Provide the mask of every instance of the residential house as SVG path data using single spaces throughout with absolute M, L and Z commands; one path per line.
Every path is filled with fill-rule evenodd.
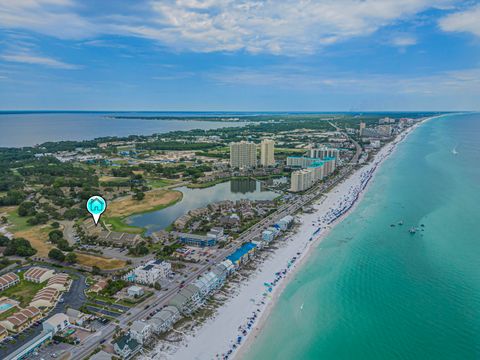
M 148 322 L 137 320 L 138 321 L 134 321 L 130 327 L 130 336 L 138 342 L 138 343 L 143 344 L 148 341 L 151 336 L 152 336 L 153 330 L 153 326 Z
M 108 283 L 106 279 L 100 279 L 100 280 L 96 282 L 93 286 L 90 287 L 89 291 L 91 292 L 98 293 L 104 289 L 107 285 Z
M 144 289 L 138 286 L 132 286 L 127 289 L 127 291 L 128 295 L 132 297 L 140 297 L 144 295 Z
M 44 307 L 46 308 L 54 306 L 59 295 L 60 294 L 58 290 L 54 288 L 46 287 L 36 293 L 36 294 L 30 303 L 31 306 L 40 307 Z
M 70 279 L 69 275 L 65 273 L 58 273 L 60 274 L 56 274 L 48 280 L 47 285 L 46 287 L 50 288 L 54 288 L 59 291 L 61 292 L 66 291 L 69 285 Z
M 187 315 L 191 314 L 203 304 L 200 290 L 195 284 L 190 284 L 184 288 L 174 297 L 169 301 L 168 305 L 174 306 L 178 309 L 180 313 Z
M 30 267 L 24 274 L 24 279 L 35 283 L 42 283 L 54 276 L 54 270 L 42 267 Z
M 1 325 L 0 326 L 0 342 L 1 342 L 8 336 L 8 332 L 6 328 Z
M 8 330 L 17 333 L 21 332 L 25 329 L 32 325 L 33 323 L 41 318 L 41 313 L 39 309 L 33 306 L 30 306 L 8 317 L 3 321 L 0 322 L 0 324 Z
M 124 276 L 124 279 L 128 281 L 148 285 L 154 285 L 158 281 L 166 278 L 170 275 L 171 271 L 171 264 L 165 261 L 161 260 L 152 260 L 143 265 L 138 267 L 134 269 Z
M 138 341 L 133 338 L 129 334 L 119 337 L 114 343 L 114 349 L 115 353 L 119 355 L 124 360 L 128 359 L 132 357 L 141 350 L 141 346 Z
M 249 261 L 253 255 L 256 249 L 256 245 L 250 242 L 243 244 L 242 246 L 229 256 L 226 258 L 231 261 L 236 268 L 240 267 L 240 265 Z
M 206 296 L 214 290 L 218 288 L 218 278 L 215 273 L 210 271 L 210 272 L 205 273 L 198 278 L 194 283 L 200 290 L 201 297 L 205 298 Z
M 181 317 L 179 310 L 173 306 L 167 306 L 152 317 L 150 321 L 153 327 L 153 331 L 157 334 L 160 334 L 169 331 L 173 326 Z
M 19 283 L 20 282 L 20 278 L 14 273 L 10 272 L 0 276 L 0 291 L 2 291 L 6 289 Z
M 69 319 L 67 315 L 63 313 L 57 313 L 43 322 L 43 329 L 46 331 L 50 331 L 54 334 L 63 330 L 71 325 L 69 321 Z
M 110 243 L 115 246 L 119 247 L 128 246 L 135 246 L 142 241 L 142 237 L 137 234 L 132 234 L 121 232 L 106 231 L 102 231 L 98 235 L 97 241 Z

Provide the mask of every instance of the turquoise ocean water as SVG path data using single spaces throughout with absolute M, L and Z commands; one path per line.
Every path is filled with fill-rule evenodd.
M 323 359 L 327 360 L 358 359 L 386 360 L 391 359 L 480 359 L 480 114 L 451 115 L 429 121 L 416 130 L 382 166 L 361 203 L 347 219 L 336 227 L 313 252 L 308 260 L 288 285 L 268 319 L 265 327 L 246 354 L 244 359 Z M 412 235 L 407 231 L 412 225 L 424 230 Z M 397 225 L 400 220 L 405 221 L 403 226 Z M 458 155 L 451 153 L 455 147 Z

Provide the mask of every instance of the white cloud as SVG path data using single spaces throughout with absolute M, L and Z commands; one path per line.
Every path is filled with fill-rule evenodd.
M 445 5 L 451 1 L 417 0 L 338 0 L 334 1 L 326 0 L 313 1 L 305 0 L 283 0 L 269 1 L 247 0 L 240 1 L 230 0 L 154 0 L 152 6 L 156 15 L 153 22 L 140 25 L 128 24 L 120 28 L 134 35 L 153 39 L 181 50 L 186 49 L 200 52 L 244 50 L 253 53 L 266 53 L 294 55 L 299 54 L 312 53 L 323 46 L 354 37 L 368 35 L 383 27 L 437 5 Z M 413 39 L 403 39 L 404 46 L 411 45 Z
M 62 39 L 81 39 L 93 35 L 96 28 L 90 21 L 75 13 L 75 4 L 70 0 L 0 0 L 0 28 L 24 29 L 51 36 Z
M 76 65 L 70 64 L 51 58 L 43 56 L 34 55 L 26 53 L 15 53 L 17 54 L 10 53 L 5 54 L 1 54 L 0 59 L 3 59 L 4 61 L 21 63 L 39 65 L 53 68 L 70 70 L 73 69 L 79 69 L 80 67 Z
M 129 13 L 123 13 L 103 11 L 96 17 L 87 18 L 78 14 L 78 8 L 87 6 L 78 0 L 78 5 L 71 0 L 0 0 L 0 27 L 25 29 L 64 39 L 87 39 L 100 35 L 119 35 L 141 37 L 154 40 L 165 46 L 182 51 L 209 52 L 222 51 L 227 52 L 240 51 L 289 55 L 298 55 L 312 53 L 327 45 L 355 37 L 369 35 L 381 28 L 411 17 L 429 8 L 450 5 L 454 0 L 248 0 L 151 0 L 136 3 L 135 11 L 129 6 Z
M 477 36 L 480 36 L 480 5 L 477 5 L 466 10 L 454 13 L 449 15 L 445 17 L 439 21 L 440 28 L 445 31 L 454 32 L 469 32 Z
M 399 36 L 395 36 L 391 41 L 392 46 L 402 47 L 406 47 L 411 46 L 417 44 L 417 40 L 414 36 L 410 35 L 397 35 Z

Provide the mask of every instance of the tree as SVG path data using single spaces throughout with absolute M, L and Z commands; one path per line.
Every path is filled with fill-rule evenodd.
M 32 216 L 36 214 L 35 205 L 33 202 L 27 201 L 23 201 L 19 206 L 17 211 L 19 216 L 23 217 L 28 216 Z
M 45 224 L 48 220 L 49 218 L 47 214 L 45 213 L 39 213 L 41 212 L 37 213 L 31 218 L 27 220 L 27 223 L 31 225 Z
M 32 248 L 32 247 L 29 241 L 23 238 L 15 238 L 8 242 L 8 243 L 4 252 L 5 257 L 6 256 L 15 255 L 19 256 L 28 257 L 34 255 L 37 251 L 36 249 Z
M 52 228 L 54 229 L 58 229 L 60 226 L 59 222 L 53 222 L 51 225 Z
M 50 250 L 48 254 L 48 257 L 54 260 L 56 260 L 62 262 L 65 260 L 65 256 L 63 253 L 63 252 L 56 248 L 54 248 Z
M 100 268 L 96 266 L 92 266 L 91 274 L 92 273 L 94 275 L 99 275 L 101 272 Z
M 69 245 L 68 241 L 62 238 L 63 239 L 58 240 L 57 245 L 58 248 L 63 251 L 71 251 L 73 250 L 71 246 Z
M 77 262 L 77 255 L 73 252 L 71 252 L 67 254 L 65 258 L 65 261 L 69 263 L 73 263 L 72 264 Z
M 144 199 L 145 198 L 145 194 L 144 193 L 140 191 L 136 191 L 134 195 L 133 196 L 134 199 L 138 201 L 140 201 Z
M 53 230 L 49 232 L 48 237 L 49 235 L 49 240 L 53 243 L 57 243 L 59 240 L 63 238 L 63 232 L 60 230 Z
M 3 235 L 0 235 L 0 246 L 7 246 L 9 244 L 10 240 L 9 238 Z

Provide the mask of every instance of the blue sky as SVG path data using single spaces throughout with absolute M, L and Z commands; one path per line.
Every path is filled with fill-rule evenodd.
M 0 0 L 0 110 L 52 109 L 101 110 L 217 110 L 270 111 L 465 110 L 480 110 L 480 2 L 447 0 L 196 0 L 107 1 L 80 0 Z

